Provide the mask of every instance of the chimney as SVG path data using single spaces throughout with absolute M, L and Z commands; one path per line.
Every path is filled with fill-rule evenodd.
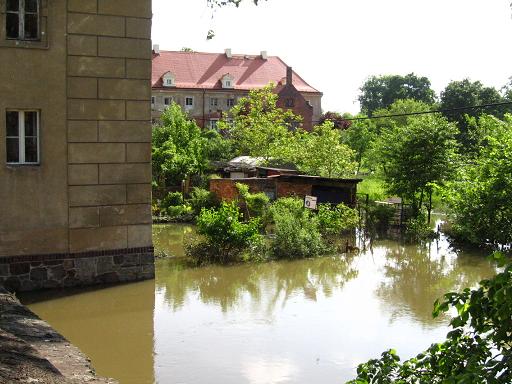
M 261 51 L 261 57 L 263 60 L 267 60 L 268 57 L 267 52 L 268 51 Z
M 292 67 L 287 66 L 289 67 L 287 67 L 286 79 L 286 83 L 287 85 L 291 85 L 292 83 L 292 76 L 293 74 Z
M 158 44 L 154 44 L 153 47 L 153 53 L 159 55 L 160 53 L 160 49 Z
M 226 48 L 228 49 L 225 49 L 225 54 L 228 59 L 231 59 L 232 57 L 232 53 L 230 48 Z

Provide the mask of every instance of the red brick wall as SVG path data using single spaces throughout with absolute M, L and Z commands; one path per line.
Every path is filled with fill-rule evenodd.
M 302 198 L 307 195 L 311 195 L 312 188 L 311 184 L 303 184 L 277 181 L 276 185 L 277 189 L 277 197 L 283 197 L 296 196 Z
M 313 108 L 306 100 L 302 95 L 293 85 L 287 83 L 279 93 L 279 97 L 277 103 L 276 103 L 278 107 L 287 110 L 291 110 L 295 114 L 303 117 L 302 126 L 304 130 L 311 131 L 313 126 Z M 291 108 L 286 106 L 287 99 L 293 99 L 295 105 Z
M 220 201 L 231 201 L 239 197 L 238 191 L 236 187 L 236 183 L 248 184 L 250 193 L 257 193 L 275 189 L 275 180 L 262 178 L 255 178 L 251 179 L 214 179 L 210 180 L 210 192 L 214 193 Z

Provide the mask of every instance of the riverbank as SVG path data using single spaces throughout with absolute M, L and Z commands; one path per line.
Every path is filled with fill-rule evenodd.
M 88 358 L 76 347 L 71 344 L 63 337 L 19 302 L 17 298 L 0 287 L 0 382 L 5 383 L 71 384 L 87 383 L 102 384 L 116 384 L 115 380 L 97 377 Z

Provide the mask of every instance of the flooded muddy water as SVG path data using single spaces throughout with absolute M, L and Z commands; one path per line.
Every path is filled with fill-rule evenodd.
M 482 279 L 494 275 L 495 269 L 482 254 L 455 253 L 443 237 L 427 246 L 407 245 L 392 241 L 377 241 L 369 248 L 353 255 L 342 255 L 306 260 L 273 262 L 260 264 L 190 268 L 183 261 L 183 241 L 194 231 L 191 226 L 173 224 L 154 226 L 155 250 L 175 257 L 156 261 L 156 280 L 105 288 L 31 294 L 21 298 L 29 307 L 89 356 L 99 374 L 118 379 L 122 384 L 163 383 L 189 384 L 210 383 L 234 384 L 305 383 L 342 383 L 354 377 L 357 364 L 378 356 L 386 349 L 395 348 L 403 358 L 410 357 L 434 342 L 443 340 L 448 328 L 446 318 L 432 319 L 433 302 L 445 292 L 475 285 Z

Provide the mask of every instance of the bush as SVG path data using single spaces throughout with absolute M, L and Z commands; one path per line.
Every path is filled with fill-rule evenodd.
M 187 202 L 191 207 L 195 215 L 199 215 L 203 208 L 208 209 L 216 207 L 218 204 L 216 197 L 214 194 L 207 190 L 202 188 L 194 187 L 190 195 L 189 199 L 187 199 Z
M 372 230 L 376 230 L 380 231 L 388 229 L 393 218 L 397 210 L 394 205 L 387 205 L 371 203 L 367 206 L 366 213 L 366 225 L 367 229 Z
M 183 197 L 181 192 L 171 192 L 166 195 L 162 200 L 160 204 L 160 205 L 162 209 L 166 209 L 172 206 L 178 206 L 183 204 Z
M 335 206 L 328 204 L 320 204 L 318 207 L 318 215 L 317 215 L 319 222 L 320 230 L 323 235 L 335 235 L 356 228 L 359 222 L 358 215 L 356 210 L 346 206 L 346 205 L 342 203 Z
M 246 223 L 242 222 L 242 216 L 236 203 L 222 203 L 219 209 L 203 209 L 197 219 L 197 232 L 204 237 L 204 241 L 195 244 L 187 248 L 187 254 L 201 264 L 215 262 L 224 263 L 240 261 L 242 253 L 249 250 L 262 242 L 262 238 L 259 232 L 260 228 L 260 219 L 252 219 Z
M 264 217 L 271 199 L 263 192 L 257 193 L 250 193 L 247 185 L 240 183 L 236 183 L 236 186 L 239 192 L 239 194 L 248 211 L 249 217 Z
M 416 218 L 412 218 L 407 221 L 405 231 L 405 236 L 408 241 L 416 242 L 429 241 L 435 239 L 437 235 L 435 231 L 431 227 L 428 223 L 425 214 L 422 211 Z
M 304 208 L 302 200 L 294 198 L 280 198 L 270 206 L 270 212 L 274 223 L 273 232 L 273 238 L 271 248 L 273 255 L 277 258 L 304 258 L 317 256 L 325 251 L 325 248 L 320 231 L 319 219 L 310 211 Z

